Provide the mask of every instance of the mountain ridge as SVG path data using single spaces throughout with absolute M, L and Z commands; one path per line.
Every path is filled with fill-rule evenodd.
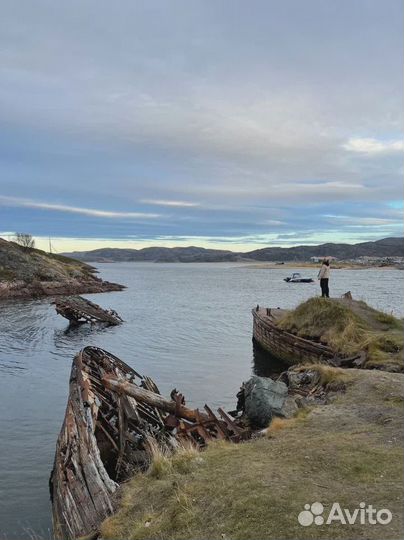
M 362 242 L 357 244 L 335 243 L 328 243 L 311 246 L 307 245 L 295 246 L 287 248 L 279 247 L 267 247 L 246 252 L 235 252 L 228 250 L 209 249 L 195 246 L 179 247 L 170 248 L 155 246 L 140 249 L 124 248 L 101 248 L 89 251 L 77 251 L 62 254 L 84 262 L 218 262 L 256 261 L 269 262 L 279 261 L 286 262 L 299 262 L 308 261 L 310 257 L 333 256 L 340 260 L 353 259 L 364 256 L 375 257 L 404 257 L 404 237 L 388 237 L 375 241 Z

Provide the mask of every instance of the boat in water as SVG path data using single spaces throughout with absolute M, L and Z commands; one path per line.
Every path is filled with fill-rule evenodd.
M 307 277 L 302 277 L 301 274 L 296 272 L 297 273 L 293 273 L 292 276 L 289 276 L 285 278 L 284 277 L 284 281 L 290 283 L 311 283 L 315 281 L 311 278 Z

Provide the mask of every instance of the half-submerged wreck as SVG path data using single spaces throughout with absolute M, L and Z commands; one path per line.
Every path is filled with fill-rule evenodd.
M 173 389 L 170 399 L 164 398 L 153 381 L 148 377 L 142 376 L 114 355 L 96 347 L 87 347 L 74 357 L 71 374 L 69 394 L 65 417 L 57 443 L 54 465 L 50 480 L 50 486 L 53 514 L 54 536 L 59 539 L 71 539 L 96 534 L 100 523 L 114 511 L 114 496 L 119 484 L 138 471 L 146 470 L 149 465 L 156 445 L 167 449 L 176 447 L 181 440 L 188 440 L 199 446 L 203 446 L 211 439 L 226 439 L 236 442 L 250 437 L 253 432 L 219 408 L 217 416 L 206 404 L 203 411 L 186 408 L 184 397 Z
M 88 323 L 105 323 L 109 325 L 117 325 L 124 321 L 117 313 L 114 309 L 107 310 L 102 308 L 98 305 L 80 296 L 71 296 L 55 300 L 55 308 L 57 313 L 68 319 L 70 323 L 75 324 Z
M 335 352 L 327 345 L 308 339 L 298 336 L 277 326 L 277 322 L 286 315 L 287 310 L 276 308 L 262 308 L 258 306 L 252 310 L 253 320 L 253 338 L 260 346 L 274 357 L 283 361 L 288 365 L 294 365 L 300 363 L 327 363 L 333 366 L 361 367 L 365 360 L 364 353 L 349 357 Z

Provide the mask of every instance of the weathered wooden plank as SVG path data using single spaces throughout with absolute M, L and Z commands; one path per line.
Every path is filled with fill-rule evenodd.
M 198 421 L 196 412 L 182 405 L 177 405 L 175 401 L 169 400 L 158 394 L 132 384 L 127 381 L 119 380 L 115 377 L 111 376 L 106 376 L 102 379 L 106 387 L 118 392 L 124 393 L 136 399 L 137 401 L 146 403 L 160 410 L 167 412 L 194 422 Z M 206 420 L 208 417 L 202 413 L 200 413 Z

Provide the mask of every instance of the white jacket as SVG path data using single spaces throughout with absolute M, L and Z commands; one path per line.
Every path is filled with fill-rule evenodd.
M 324 264 L 323 264 L 318 274 L 318 279 L 329 279 L 330 275 L 330 267 Z

